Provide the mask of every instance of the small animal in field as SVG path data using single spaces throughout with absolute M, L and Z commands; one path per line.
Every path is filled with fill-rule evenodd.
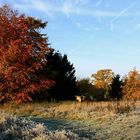
M 80 102 L 85 101 L 86 97 L 84 96 L 75 96 L 77 101 Z

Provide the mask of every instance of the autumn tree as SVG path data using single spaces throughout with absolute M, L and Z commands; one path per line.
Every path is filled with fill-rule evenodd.
M 53 81 L 48 79 L 38 72 L 47 63 L 45 60 L 45 54 L 50 50 L 48 46 L 48 40 L 46 36 L 46 35 L 41 34 L 40 31 L 42 29 L 46 26 L 46 23 L 44 23 L 40 20 L 30 17 L 26 17 L 26 16 L 15 11 L 6 5 L 4 5 L 4 6 L 0 8 L 0 102 L 5 100 L 6 101 L 11 100 L 17 102 L 15 103 L 20 103 L 26 101 L 31 101 L 32 99 L 30 95 L 35 93 L 36 91 L 40 91 L 50 87 L 50 86 L 54 84 L 54 82 Z
M 131 70 L 125 78 L 124 81 L 124 87 L 123 85 L 122 90 L 124 98 L 124 99 L 129 100 L 135 100 L 140 99 L 140 75 L 138 71 L 134 68 L 135 69 Z
M 113 78 L 112 82 L 110 86 L 111 86 L 111 90 L 109 92 L 109 96 L 113 99 L 120 99 L 122 96 L 122 90 L 123 82 L 120 78 L 120 75 L 118 74 Z
M 109 90 L 111 90 L 111 86 L 110 86 L 114 77 L 114 71 L 113 73 L 111 69 L 100 69 L 102 70 L 98 70 L 96 74 L 92 74 L 91 79 L 92 77 L 92 83 L 96 88 L 96 89 L 100 90 L 100 94 L 102 90 L 102 96 L 106 98 L 107 100 L 109 97 Z

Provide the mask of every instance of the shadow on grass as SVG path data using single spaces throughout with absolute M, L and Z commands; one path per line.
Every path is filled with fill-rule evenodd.
M 57 130 L 61 131 L 64 130 L 69 131 L 69 130 L 77 134 L 81 137 L 85 137 L 90 139 L 93 138 L 95 134 L 88 126 L 84 125 L 83 125 L 82 121 L 69 120 L 61 119 L 50 119 L 36 118 L 32 118 L 30 119 L 38 123 L 42 123 L 50 130 Z

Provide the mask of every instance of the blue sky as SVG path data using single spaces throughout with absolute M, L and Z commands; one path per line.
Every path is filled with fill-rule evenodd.
M 44 21 L 48 21 L 48 25 L 44 32 L 46 32 L 49 38 L 50 43 L 52 48 L 58 50 L 63 54 L 67 54 L 69 59 L 74 65 L 76 69 L 76 75 L 78 78 L 83 77 L 89 77 L 99 69 L 104 69 L 108 68 L 112 69 L 115 73 L 119 73 L 123 76 L 125 74 L 135 66 L 140 71 L 140 10 L 140 0 L 0 0 L 0 4 L 2 5 L 5 3 L 25 14 L 42 19 Z

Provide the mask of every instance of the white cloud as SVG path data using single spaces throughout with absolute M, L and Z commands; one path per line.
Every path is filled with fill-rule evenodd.
M 16 8 L 20 10 L 23 10 L 25 12 L 32 12 L 32 10 L 36 10 L 42 12 L 47 15 L 51 17 L 52 17 L 54 12 L 58 12 L 61 10 L 58 8 L 52 3 L 48 1 L 38 0 L 25 0 L 27 1 L 22 0 L 19 2 L 18 2 L 14 0 L 9 0 L 11 4 L 14 8 Z
M 89 24 L 90 25 L 85 25 L 81 23 L 76 21 L 72 21 L 76 27 L 82 30 L 83 31 L 89 32 L 96 31 L 100 31 L 102 29 L 98 27 L 94 27 Z
M 136 5 L 137 1 L 137 0 L 134 1 L 134 2 L 130 4 L 127 8 L 125 8 L 121 11 L 115 16 L 114 17 L 110 22 L 110 30 L 113 31 L 114 29 L 114 22 L 120 18 L 121 17 L 127 15 L 126 13 L 133 7 Z
M 116 16 L 117 19 L 118 13 L 110 11 L 107 11 L 91 9 L 86 8 L 83 6 L 87 4 L 86 0 L 69 0 L 61 1 L 56 3 L 53 1 L 38 0 L 22 1 L 22 5 L 21 3 L 14 0 L 9 0 L 15 8 L 21 9 L 26 11 L 30 10 L 37 10 L 46 14 L 49 16 L 52 16 L 56 14 L 57 13 L 65 14 L 65 15 L 69 16 L 73 14 L 76 15 L 84 16 L 99 17 L 112 17 Z M 99 5 L 102 1 L 100 1 L 95 5 Z M 122 14 L 118 15 L 121 16 Z
M 52 1 L 48 0 L 20 0 L 22 1 L 9 0 L 15 8 L 23 11 L 24 12 L 28 12 L 36 10 L 41 12 L 52 18 L 56 16 L 57 14 L 61 14 L 65 15 L 69 18 L 73 15 L 89 17 L 94 17 L 99 22 L 97 23 L 101 23 L 104 17 L 111 18 L 113 19 L 109 22 L 109 27 L 111 31 L 114 31 L 115 27 L 115 21 L 117 21 L 120 17 L 131 16 L 139 16 L 140 14 L 140 13 L 136 13 L 128 12 L 131 8 L 135 6 L 137 2 L 137 0 L 133 1 L 130 5 L 119 12 L 113 11 L 102 10 L 99 8 L 100 6 L 103 2 L 103 0 L 98 0 L 96 4 L 95 2 L 94 8 L 89 7 L 89 3 L 92 1 L 86 0 L 56 0 Z M 91 29 L 91 27 L 81 25 L 80 23 L 75 23 L 75 24 L 77 27 L 83 29 L 81 30 L 90 31 Z M 97 31 L 101 29 L 97 29 L 96 31 Z M 107 7 L 106 9 L 108 9 Z
M 102 20 L 104 17 L 111 18 L 113 19 L 109 22 L 109 24 L 110 30 L 113 31 L 115 27 L 115 21 L 124 16 L 140 16 L 140 13 L 134 13 L 128 12 L 137 2 L 137 0 L 136 0 L 130 5 L 126 8 L 119 12 L 113 11 L 104 10 L 100 9 L 100 6 L 103 2 L 103 0 L 99 0 L 94 4 L 92 8 L 88 5 L 91 4 L 91 0 L 52 0 L 54 1 L 48 0 L 22 0 L 18 1 L 14 0 L 8 0 L 15 8 L 23 11 L 24 12 L 28 12 L 28 13 L 33 11 L 34 13 L 34 10 L 38 11 L 52 18 L 53 17 L 54 17 L 58 14 L 62 14 L 68 17 L 68 18 L 73 15 L 89 17 L 95 17 L 99 24 Z M 96 5 L 97 7 L 94 6 Z M 108 9 L 107 7 L 106 9 Z

